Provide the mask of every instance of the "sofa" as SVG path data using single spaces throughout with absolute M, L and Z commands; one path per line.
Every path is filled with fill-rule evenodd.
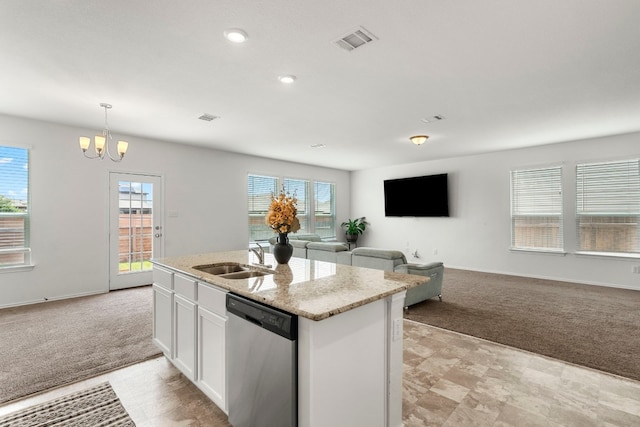
M 408 289 L 405 301 L 405 307 L 436 297 L 442 302 L 442 287 L 444 267 L 442 262 L 433 262 L 425 264 L 412 263 L 408 263 L 404 254 L 400 251 L 365 247 L 356 248 L 351 251 L 351 265 L 360 267 L 381 269 L 386 271 L 427 276 L 430 278 L 429 282 L 414 288 Z
M 329 262 L 338 263 L 338 253 L 348 251 L 348 244 L 334 241 L 323 241 L 319 235 L 315 234 L 299 234 L 292 233 L 288 235 L 289 239 L 289 243 L 293 246 L 293 257 L 305 258 Z M 277 242 L 277 235 L 269 239 L 270 249 Z
M 405 307 L 436 297 L 442 302 L 442 287 L 444 267 L 442 262 L 433 262 L 424 264 L 408 263 L 404 254 L 400 251 L 367 247 L 356 248 L 350 251 L 346 243 L 331 241 L 322 241 L 320 236 L 313 234 L 289 234 L 289 242 L 294 247 L 293 256 L 296 257 L 354 266 L 429 277 L 429 282 L 408 290 L 405 300 Z M 276 236 L 269 240 L 271 245 L 276 244 Z

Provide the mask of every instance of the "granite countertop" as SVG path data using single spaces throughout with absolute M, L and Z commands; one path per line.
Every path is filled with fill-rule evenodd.
M 428 277 L 389 272 L 373 269 L 355 267 L 294 257 L 286 264 L 278 265 L 271 254 L 265 252 L 265 264 L 273 266 L 267 270 L 274 272 L 263 276 L 245 279 L 227 279 L 194 269 L 193 266 L 217 263 L 232 262 L 249 265 L 257 264 L 258 260 L 254 253 L 244 250 L 236 251 L 220 252 L 153 259 L 153 263 L 193 277 L 199 281 L 211 284 L 229 291 L 303 317 L 318 321 L 419 285 L 428 281 Z

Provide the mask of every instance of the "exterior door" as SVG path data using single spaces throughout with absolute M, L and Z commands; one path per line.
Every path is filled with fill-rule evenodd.
M 110 290 L 146 285 L 152 283 L 152 266 L 150 259 L 162 256 L 163 239 L 162 216 L 162 181 L 160 176 L 150 175 L 110 172 L 110 192 L 109 285 Z

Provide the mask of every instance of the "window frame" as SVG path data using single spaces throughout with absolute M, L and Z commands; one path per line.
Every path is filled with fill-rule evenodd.
M 511 233 L 510 250 L 515 251 L 540 252 L 554 254 L 565 254 L 564 223 L 565 219 L 564 210 L 564 184 L 563 180 L 564 170 L 562 163 L 537 166 L 515 168 L 510 171 L 510 229 Z M 530 228 L 542 230 L 539 234 L 534 233 L 534 237 L 526 240 L 541 241 L 556 241 L 557 245 L 552 246 L 544 245 L 519 245 L 518 228 L 517 224 L 519 219 L 524 221 L 531 220 Z M 537 218 L 544 221 L 546 217 L 548 225 L 545 227 L 543 222 L 538 223 Z M 532 189 L 530 193 L 523 192 L 528 189 Z
M 336 237 L 337 220 L 336 209 L 336 184 L 334 183 L 322 181 L 313 181 L 313 216 L 314 232 L 322 237 L 322 239 L 335 239 Z M 325 215 L 330 218 L 330 225 L 327 229 L 333 231 L 327 236 L 323 236 L 324 233 L 319 232 L 317 227 L 318 219 L 322 212 L 317 209 L 320 204 L 318 198 L 318 185 L 325 185 L 329 186 L 329 192 L 330 196 L 329 205 L 329 215 Z
M 0 145 L 0 149 L 4 149 L 23 150 L 26 157 L 26 189 L 27 193 L 24 201 L 26 205 L 25 209 L 20 212 L 0 212 L 0 218 L 22 218 L 22 223 L 23 245 L 4 248 L 0 248 L 0 255 L 22 254 L 22 262 L 8 263 L 0 262 L 0 273 L 25 270 L 29 270 L 33 268 L 31 252 L 31 184 L 30 175 L 31 177 L 31 152 L 30 148 L 18 145 L 11 145 L 4 143 Z
M 307 234 L 312 233 L 313 225 L 310 208 L 311 204 L 310 198 L 311 190 L 310 180 L 287 177 L 281 177 L 285 194 L 296 197 L 297 201 L 296 207 L 297 209 L 297 217 L 300 223 L 300 228 L 296 233 Z M 301 194 L 298 190 L 302 187 L 304 194 Z
M 331 197 L 333 198 L 330 202 L 332 213 L 333 227 L 331 235 L 321 236 L 322 240 L 333 240 L 337 237 L 336 226 L 336 184 L 331 182 L 311 179 L 287 176 L 275 176 L 267 174 L 253 173 L 247 173 L 247 203 L 249 242 L 266 242 L 271 237 L 263 239 L 254 239 L 254 234 L 251 229 L 251 217 L 249 187 L 252 177 L 261 177 L 275 180 L 275 195 L 279 192 L 284 184 L 284 191 L 293 194 L 293 190 L 287 187 L 286 181 L 298 181 L 304 183 L 306 190 L 303 210 L 298 204 L 298 217 L 303 228 L 306 221 L 306 227 L 301 229 L 296 233 L 307 234 L 312 234 L 316 233 L 316 183 L 330 185 L 331 187 Z M 266 213 L 255 211 L 254 217 L 259 217 L 263 219 Z M 265 230 L 269 233 L 274 234 L 269 230 Z M 267 204 L 265 209 L 269 209 Z M 296 196 L 301 197 L 297 193 Z
M 575 165 L 575 217 L 576 255 L 598 256 L 640 259 L 640 157 L 628 157 L 613 160 L 582 162 Z M 592 245 L 599 246 L 603 236 L 616 245 L 622 240 L 629 242 L 635 241 L 635 247 L 630 250 L 616 250 L 610 246 L 604 249 L 598 248 L 589 249 L 583 246 L 583 228 L 591 228 L 590 240 Z M 620 239 L 620 228 L 632 225 L 635 229 L 635 236 Z M 625 221 L 618 222 L 614 219 L 635 218 L 635 222 Z M 613 230 L 603 233 L 608 224 Z M 586 178 L 585 174 L 589 174 L 590 183 L 585 183 Z M 608 217 L 610 222 L 604 222 Z M 608 204 L 607 200 L 613 201 Z

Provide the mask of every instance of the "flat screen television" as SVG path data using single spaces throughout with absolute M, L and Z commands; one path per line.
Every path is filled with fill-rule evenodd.
M 449 217 L 448 190 L 448 174 L 441 174 L 407 178 L 384 180 L 385 212 L 385 217 L 403 217 L 407 216 L 416 217 Z

